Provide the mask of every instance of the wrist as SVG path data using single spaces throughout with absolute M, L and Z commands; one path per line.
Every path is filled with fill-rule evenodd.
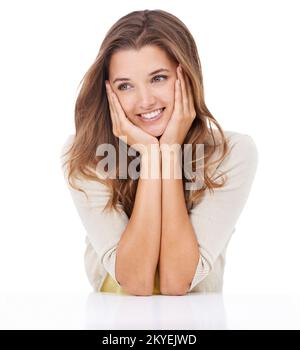
M 155 143 L 149 144 L 144 146 L 140 152 L 141 157 L 148 157 L 152 154 L 160 154 L 160 146 L 158 141 L 157 143 Z
M 176 143 L 170 144 L 163 143 L 161 144 L 160 145 L 160 151 L 162 156 L 165 157 L 165 156 L 172 157 L 177 157 L 175 158 L 181 157 L 182 153 L 182 149 L 180 144 Z
M 182 151 L 180 145 L 175 144 L 171 146 L 167 145 L 163 145 L 166 147 L 161 147 L 162 177 L 162 179 L 182 179 Z
M 143 179 L 160 179 L 161 177 L 161 155 L 159 146 L 151 145 L 151 147 L 147 148 L 147 151 L 143 152 L 141 155 L 141 168 L 140 177 Z

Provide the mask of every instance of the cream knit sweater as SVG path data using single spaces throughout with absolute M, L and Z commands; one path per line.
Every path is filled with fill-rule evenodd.
M 206 191 L 202 200 L 191 210 L 190 219 L 197 237 L 200 251 L 200 258 L 189 292 L 222 292 L 226 250 L 232 235 L 235 231 L 235 227 L 248 198 L 256 172 L 258 161 L 258 151 L 253 139 L 248 135 L 230 131 L 224 131 L 225 135 L 229 142 L 230 153 L 220 164 L 216 164 L 213 174 L 215 180 L 223 171 L 227 171 L 228 181 L 224 187 L 215 189 L 213 195 Z M 88 195 L 88 200 L 83 193 L 72 188 L 68 183 L 66 169 L 61 167 L 72 198 L 86 232 L 86 248 L 84 256 L 85 268 L 89 281 L 94 290 L 99 292 L 107 274 L 120 286 L 115 277 L 115 270 L 116 248 L 123 232 L 128 222 L 128 218 L 123 210 L 121 215 L 115 211 L 110 213 L 102 211 L 109 198 L 109 192 L 106 186 L 94 181 L 76 180 L 79 187 L 83 188 Z M 63 154 L 70 146 L 74 137 L 70 135 L 66 140 L 62 148 L 60 157 L 62 163 L 65 159 Z M 218 159 L 221 154 L 215 154 L 211 160 Z

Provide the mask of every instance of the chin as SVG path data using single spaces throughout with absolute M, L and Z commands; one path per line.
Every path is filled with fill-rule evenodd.
M 156 130 L 152 130 L 142 129 L 150 135 L 155 137 L 159 137 L 162 136 L 163 132 L 164 132 L 164 128 L 163 130 L 160 129 Z
M 161 136 L 166 128 L 166 126 L 150 126 L 141 125 L 140 123 L 136 123 L 136 121 L 132 120 L 133 124 L 145 132 L 152 136 L 157 137 Z
M 154 131 L 150 132 L 150 130 L 148 133 L 153 136 L 158 137 L 160 137 L 163 133 L 163 131 L 156 131 L 158 132 Z

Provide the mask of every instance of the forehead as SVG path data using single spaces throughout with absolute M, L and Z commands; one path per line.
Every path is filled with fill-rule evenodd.
M 154 46 L 147 46 L 137 50 L 131 49 L 121 50 L 117 52 L 112 55 L 109 67 L 109 74 L 115 76 L 120 76 L 125 74 L 129 75 L 131 72 L 134 73 L 138 71 L 151 72 L 157 69 L 162 67 L 171 69 L 174 68 L 174 64 L 169 58 L 164 50 L 158 47 Z

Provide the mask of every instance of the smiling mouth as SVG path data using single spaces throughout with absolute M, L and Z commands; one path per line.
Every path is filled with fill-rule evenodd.
M 152 121 L 159 119 L 162 115 L 165 109 L 165 107 L 162 108 L 157 110 L 156 110 L 153 112 L 146 114 L 137 114 L 138 117 L 142 120 L 147 122 Z

